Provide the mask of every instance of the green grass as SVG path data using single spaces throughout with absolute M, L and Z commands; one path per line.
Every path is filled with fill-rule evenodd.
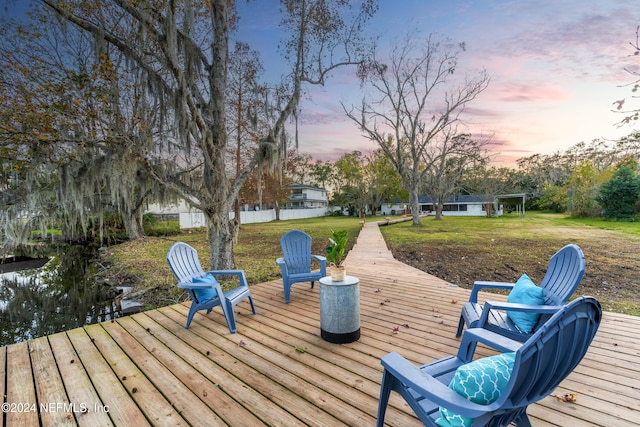
M 640 236 L 640 222 L 626 221 L 606 221 L 599 218 L 566 218 L 565 221 L 571 224 L 586 226 L 607 230 L 617 231 L 629 235 Z
M 381 231 L 387 240 L 399 244 L 412 244 L 418 241 L 427 243 L 438 241 L 461 242 L 487 241 L 499 234 L 501 238 L 517 238 L 521 239 L 536 238 L 552 238 L 551 234 L 541 234 L 540 230 L 558 226 L 562 224 L 566 216 L 558 214 L 548 214 L 530 213 L 523 218 L 514 214 L 491 218 L 483 217 L 443 217 L 440 221 L 431 216 L 423 218 L 421 227 L 413 227 L 411 222 L 407 222 L 388 227 L 381 227 Z
M 438 222 L 432 217 L 423 218 L 423 226 L 413 227 L 410 221 L 381 227 L 381 231 L 389 247 L 397 258 L 429 273 L 461 286 L 467 286 L 475 280 L 489 280 L 506 279 L 523 270 L 539 280 L 544 275 L 549 257 L 564 244 L 572 242 L 580 245 L 587 258 L 587 273 L 582 283 L 585 292 L 607 302 L 607 310 L 640 315 L 638 276 L 640 264 L 635 255 L 640 235 L 640 224 L 573 219 L 563 214 L 528 212 L 524 218 L 512 213 L 497 218 L 475 217 L 444 217 Z M 274 260 L 281 255 L 279 238 L 290 229 L 301 229 L 313 237 L 313 253 L 323 255 L 332 230 L 347 229 L 349 236 L 348 251 L 352 248 L 360 229 L 359 219 L 343 217 L 321 217 L 321 218 L 242 225 L 234 252 L 236 267 L 245 270 L 250 285 L 278 279 L 281 273 Z M 185 241 L 197 249 L 204 267 L 208 266 L 209 249 L 205 229 L 183 230 L 177 235 L 149 237 L 113 246 L 105 254 L 106 261 L 112 265 L 110 273 L 119 278 L 128 277 L 138 289 L 155 288 L 150 297 L 150 306 L 166 305 L 181 296 L 165 258 L 169 248 L 175 241 Z M 590 230 L 596 228 L 610 231 L 611 238 L 594 237 Z
M 327 216 L 318 218 L 242 225 L 234 252 L 236 267 L 244 270 L 250 284 L 259 283 L 280 278 L 280 269 L 274 262 L 281 254 L 279 239 L 283 234 L 292 229 L 300 229 L 308 233 L 313 239 L 312 250 L 314 254 L 324 255 L 331 231 L 341 229 L 347 230 L 349 235 L 348 251 L 352 248 L 360 229 L 359 218 Z M 166 261 L 166 255 L 171 245 L 177 241 L 184 241 L 197 249 L 204 269 L 208 267 L 209 251 L 206 230 L 202 229 L 184 230 L 177 236 L 148 237 L 110 247 L 104 254 L 104 258 L 112 267 L 109 274 L 136 284 L 137 290 L 155 288 L 154 297 L 155 301 L 147 301 L 153 306 L 169 303 L 177 299 L 181 292 L 175 288 L 175 280 Z
M 178 219 L 169 219 L 171 220 L 157 221 L 149 221 L 144 224 L 144 230 L 146 235 L 151 236 L 157 236 L 176 235 L 181 233 L 179 221 Z
M 575 295 L 591 295 L 598 298 L 606 310 L 634 315 L 640 315 L 640 260 L 637 256 L 640 251 L 640 224 L 631 222 L 612 222 L 599 219 L 575 219 L 563 214 L 536 212 L 528 212 L 524 218 L 513 214 L 495 218 L 467 217 L 445 217 L 438 221 L 431 217 L 425 218 L 420 227 L 412 227 L 409 222 L 380 228 L 385 240 L 396 258 L 410 265 L 468 289 L 477 280 L 515 281 L 524 271 L 538 283 L 545 275 L 549 258 L 560 248 L 569 243 L 579 244 L 584 253 L 587 266 L 586 273 Z

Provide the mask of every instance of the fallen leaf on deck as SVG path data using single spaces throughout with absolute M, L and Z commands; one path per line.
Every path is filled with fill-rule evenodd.
M 296 346 L 294 346 L 294 348 L 297 352 L 301 353 L 305 353 L 306 352 L 303 348 Z
M 562 402 L 573 403 L 575 403 L 577 399 L 577 394 L 575 393 L 568 393 L 561 396 L 559 395 L 550 395 L 555 398 Z

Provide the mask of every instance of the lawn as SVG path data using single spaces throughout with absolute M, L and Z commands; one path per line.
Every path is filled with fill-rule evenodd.
M 450 282 L 469 288 L 475 280 L 515 281 L 524 271 L 538 284 L 544 275 L 549 258 L 564 245 L 574 242 L 581 247 L 585 255 L 587 267 L 586 274 L 576 295 L 593 295 L 601 301 L 606 310 L 636 315 L 640 314 L 640 224 L 570 219 L 566 215 L 530 212 L 523 218 L 512 213 L 496 218 L 468 217 L 445 217 L 438 221 L 431 217 L 424 218 L 422 227 L 414 227 L 408 222 L 380 227 L 385 239 L 397 259 Z M 205 230 L 189 230 L 175 236 L 151 237 L 111 247 L 105 254 L 105 260 L 111 266 L 109 274 L 121 281 L 136 283 L 136 290 L 150 289 L 143 298 L 150 307 L 169 304 L 184 298 L 184 294 L 178 291 L 165 259 L 166 254 L 173 241 L 186 241 L 199 251 L 203 265 L 208 265 L 208 249 Z M 251 285 L 279 278 L 280 272 L 274 261 L 280 254 L 279 238 L 290 229 L 301 229 L 313 236 L 313 253 L 323 254 L 332 229 L 348 229 L 350 239 L 348 250 L 353 246 L 360 227 L 358 218 L 324 217 L 322 218 L 243 225 L 234 252 L 237 267 L 245 270 Z
M 406 223 L 380 228 L 387 243 L 397 259 L 438 277 L 469 289 L 475 280 L 515 281 L 525 271 L 537 284 L 541 281 L 546 271 L 549 258 L 564 245 L 571 243 L 579 244 L 585 255 L 586 272 L 576 295 L 591 295 L 599 299 L 606 310 L 636 315 L 640 315 L 640 224 L 570 219 L 566 215 L 531 212 L 522 218 L 514 214 L 495 218 L 465 217 L 445 217 L 438 222 L 431 217 L 425 218 L 421 227 L 413 227 Z
M 162 237 L 148 237 L 110 247 L 103 255 L 103 262 L 111 267 L 102 273 L 113 280 L 123 284 L 135 284 L 136 292 L 141 291 L 145 293 L 139 297 L 150 307 L 154 307 L 170 304 L 183 299 L 186 295 L 175 287 L 175 280 L 166 261 L 166 255 L 171 245 L 177 241 L 184 241 L 197 249 L 204 269 L 208 265 L 209 251 L 205 229 L 184 230 L 181 234 Z M 328 240 L 332 230 L 347 230 L 349 236 L 348 251 L 352 248 L 360 229 L 359 219 L 355 218 L 328 216 L 318 218 L 242 225 L 234 252 L 236 267 L 244 270 L 250 284 L 260 283 L 281 277 L 280 270 L 275 261 L 281 254 L 279 239 L 283 234 L 292 229 L 299 229 L 308 233 L 313 239 L 312 250 L 314 254 L 324 255 Z

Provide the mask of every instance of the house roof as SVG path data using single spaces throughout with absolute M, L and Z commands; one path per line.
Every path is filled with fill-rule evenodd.
M 480 203 L 489 203 L 493 202 L 493 197 L 484 195 L 457 195 L 447 199 L 444 204 L 457 204 Z M 420 195 L 418 199 L 419 204 L 429 204 L 433 203 L 432 198 L 426 195 Z M 392 203 L 408 203 L 408 201 L 398 198 L 392 199 Z
M 286 186 L 290 187 L 292 189 L 309 189 L 321 191 L 326 191 L 326 190 L 315 186 L 304 184 L 295 183 L 291 183 Z

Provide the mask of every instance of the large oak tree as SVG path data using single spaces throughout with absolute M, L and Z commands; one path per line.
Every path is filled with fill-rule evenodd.
M 174 162 L 158 161 L 151 156 L 159 150 L 132 150 L 131 157 L 137 163 L 146 164 L 149 177 L 184 198 L 190 205 L 201 210 L 206 216 L 210 248 L 210 264 L 213 269 L 234 267 L 233 248 L 234 235 L 237 230 L 229 216 L 241 187 L 258 165 L 283 161 L 287 148 L 286 125 L 296 118 L 305 84 L 324 84 L 330 72 L 338 66 L 362 63 L 362 26 L 375 11 L 375 2 L 371 0 L 360 2 L 358 8 L 352 11 L 351 2 L 343 0 L 281 0 L 282 28 L 287 37 L 281 43 L 284 60 L 288 67 L 283 78 L 263 104 L 269 118 L 268 131 L 261 135 L 255 153 L 240 172 L 228 170 L 228 131 L 226 111 L 230 36 L 236 26 L 243 25 L 232 0 L 139 0 L 134 2 L 127 0 L 94 1 L 78 0 L 39 0 L 65 20 L 92 35 L 99 53 L 105 44 L 115 48 L 128 59 L 123 63 L 121 71 L 144 76 L 146 95 L 159 101 L 159 110 L 167 114 L 162 126 L 173 130 L 172 139 L 152 141 L 165 147 L 164 159 L 171 158 Z

